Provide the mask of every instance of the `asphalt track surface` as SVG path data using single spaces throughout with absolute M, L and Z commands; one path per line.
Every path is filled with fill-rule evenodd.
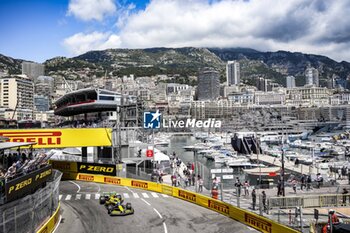
M 61 181 L 60 188 L 61 211 L 62 219 L 55 233 L 65 233 L 69 232 L 80 233 L 103 233 L 117 232 L 122 233 L 190 233 L 194 232 L 203 233 L 221 233 L 232 232 L 236 233 L 251 232 L 259 232 L 247 226 L 215 212 L 188 202 L 162 194 L 149 192 L 145 190 L 133 189 L 127 187 L 76 181 Z M 108 192 L 113 191 L 120 193 L 124 198 L 124 203 L 130 202 L 135 210 L 134 215 L 124 216 L 109 216 L 105 207 L 99 204 L 98 197 L 100 192 Z

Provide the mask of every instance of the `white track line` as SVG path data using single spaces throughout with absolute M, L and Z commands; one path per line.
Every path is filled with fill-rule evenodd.
M 133 193 L 134 198 L 139 198 L 139 195 L 137 193 Z
M 158 194 L 157 194 L 153 192 L 151 192 L 151 194 L 154 198 L 158 198 L 159 197 Z
M 135 192 L 128 187 L 126 186 L 124 186 L 126 189 L 134 194 Z
M 86 199 L 91 199 L 91 194 L 86 194 L 86 198 L 85 196 Z
M 123 193 L 124 198 L 130 198 L 129 194 L 127 193 Z
M 100 185 L 100 184 L 94 183 L 96 186 L 97 184 L 98 190 L 96 193 L 96 194 L 100 193 L 101 188 Z
M 81 198 L 81 194 L 76 194 L 76 200 L 80 200 Z
M 157 209 L 153 208 L 153 209 L 158 215 L 161 219 L 163 218 L 161 214 L 159 213 Z
M 148 194 L 146 193 L 142 193 L 143 197 L 145 198 L 149 198 Z
M 78 193 L 79 193 L 81 188 L 78 184 L 73 181 L 68 181 L 71 183 L 77 186 L 78 188 L 77 194 Z
M 65 199 L 66 201 L 71 200 L 72 195 L 71 197 L 71 195 L 67 195 Z
M 169 197 L 167 194 L 161 194 L 162 196 L 166 198 Z
M 168 231 L 167 232 L 167 227 L 165 223 L 166 222 L 163 222 L 164 232 L 167 233 Z
M 145 202 L 147 205 L 151 206 L 151 204 L 142 198 L 140 199 Z
M 99 199 L 100 198 L 100 194 L 98 193 L 95 194 L 95 199 Z
M 61 223 L 62 215 L 60 215 L 59 219 L 53 231 L 51 232 L 54 233 L 55 233 L 55 232 L 57 229 L 60 223 Z
M 62 196 L 63 195 L 59 195 L 59 200 L 61 200 Z

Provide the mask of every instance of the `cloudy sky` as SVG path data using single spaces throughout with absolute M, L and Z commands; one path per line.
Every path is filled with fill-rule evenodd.
M 56 56 L 75 56 L 90 50 L 99 50 L 112 48 L 182 47 L 186 46 L 205 47 L 248 47 L 263 51 L 271 51 L 284 50 L 325 55 L 337 61 L 350 61 L 350 0 L 139 0 L 0 0 L 0 53 L 9 56 L 41 62 Z

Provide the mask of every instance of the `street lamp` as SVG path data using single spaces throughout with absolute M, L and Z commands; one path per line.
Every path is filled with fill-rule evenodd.
M 284 185 L 285 181 L 284 176 L 285 171 L 284 166 L 284 149 L 282 146 L 282 163 L 281 174 L 282 182 L 281 180 L 282 185 L 281 183 L 282 187 L 282 195 L 284 198 L 285 194 L 285 183 Z
M 197 185 L 198 183 L 199 185 L 198 180 L 198 175 L 197 160 L 197 152 L 195 148 L 193 149 L 194 155 L 194 169 L 195 181 L 197 178 L 197 184 L 196 183 L 194 184 L 195 186 L 195 192 L 199 191 L 198 190 L 198 189 Z M 201 178 L 203 179 L 202 176 Z

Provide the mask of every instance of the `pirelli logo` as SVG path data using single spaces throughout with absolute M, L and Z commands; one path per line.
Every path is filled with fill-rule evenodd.
M 208 207 L 217 211 L 221 213 L 229 215 L 229 207 L 227 205 L 220 203 L 216 201 L 210 200 L 208 200 Z
M 184 199 L 188 200 L 192 202 L 196 202 L 196 195 L 185 191 L 179 190 L 178 191 L 178 196 Z
M 121 184 L 121 180 L 117 178 L 114 178 L 104 177 L 104 182 L 107 183 L 120 185 Z
M 70 171 L 71 169 L 71 163 L 69 162 L 63 162 L 53 161 L 52 163 L 52 167 L 55 169 L 65 171 Z
M 171 187 L 163 185 L 162 186 L 162 193 L 172 196 L 173 194 L 173 188 L 170 186 Z
M 0 136 L 4 137 L 9 138 L 8 142 L 24 142 L 35 143 L 40 146 L 51 145 L 61 145 L 61 140 L 62 132 L 58 131 L 17 131 L 9 132 L 0 132 Z
M 92 181 L 94 181 L 94 176 L 86 175 L 80 175 L 78 176 L 79 180 Z
M 272 224 L 269 222 L 265 220 L 258 218 L 260 217 L 254 217 L 256 216 L 246 213 L 245 214 L 245 222 L 251 225 L 265 233 L 271 233 L 272 231 Z
M 134 187 L 143 188 L 147 189 L 148 187 L 148 183 L 144 182 L 136 181 L 131 181 L 131 185 Z

